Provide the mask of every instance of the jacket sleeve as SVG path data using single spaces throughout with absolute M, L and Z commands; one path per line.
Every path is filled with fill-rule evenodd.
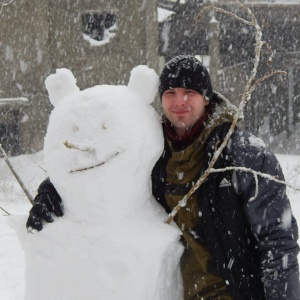
M 54 186 L 51 182 L 48 176 L 44 181 L 42 181 L 38 188 L 38 192 L 37 190 L 38 195 L 45 194 L 57 193 L 57 192 Z M 61 203 L 61 198 L 60 201 Z
M 63 216 L 64 212 L 62 200 L 60 196 L 54 186 L 51 182 L 49 178 L 46 178 L 40 185 L 38 188 L 38 192 L 34 200 L 34 204 L 39 204 L 43 203 L 47 208 L 49 212 L 54 212 L 56 216 Z
M 244 212 L 253 234 L 257 242 L 258 251 L 260 254 L 260 259 L 262 275 L 266 299 L 271 300 L 284 299 L 293 300 L 300 299 L 299 277 L 299 273 L 297 257 L 299 251 L 299 247 L 297 243 L 298 235 L 298 230 L 295 218 L 293 216 L 289 200 L 286 193 L 286 185 L 258 176 L 256 181 L 254 176 L 251 172 L 241 171 L 234 171 L 234 184 L 237 192 L 240 196 L 242 200 Z M 229 142 L 227 147 L 232 156 L 231 159 L 235 166 L 250 168 L 258 172 L 268 174 L 280 180 L 285 180 L 280 166 L 274 154 L 268 150 L 262 141 L 246 132 L 235 130 Z M 250 200 L 252 196 L 254 199 Z

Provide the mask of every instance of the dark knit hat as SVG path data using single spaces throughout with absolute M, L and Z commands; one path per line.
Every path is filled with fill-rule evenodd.
M 213 96 L 213 91 L 210 78 L 208 71 L 198 59 L 193 56 L 185 55 L 179 55 L 166 63 L 160 76 L 159 94 L 161 98 L 165 90 L 176 88 L 185 88 L 194 90 L 204 96 L 207 101 L 211 100 Z

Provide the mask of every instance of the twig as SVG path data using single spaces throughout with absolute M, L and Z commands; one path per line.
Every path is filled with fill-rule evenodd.
M 281 184 L 285 185 L 290 188 L 294 189 L 296 191 L 300 191 L 300 188 L 297 188 L 289 184 L 285 181 L 280 180 L 276 178 L 276 177 L 266 173 L 262 173 L 257 171 L 252 170 L 254 169 L 244 167 L 240 167 L 232 166 L 233 167 L 229 167 L 217 169 L 212 168 L 208 171 L 211 173 L 223 172 L 228 171 L 234 170 L 253 173 L 254 176 L 259 176 Z M 253 199 L 257 197 L 252 197 L 254 198 L 249 199 L 249 201 L 255 200 Z
M 0 209 L 7 215 L 2 215 L 4 216 L 8 216 L 11 214 L 8 212 L 0 206 Z
M 66 141 L 65 140 L 64 144 L 66 148 L 82 151 L 87 152 L 91 152 L 95 151 L 95 148 L 90 146 L 77 143 L 74 143 Z
M 272 71 L 271 73 L 267 74 L 260 78 L 255 81 L 255 83 L 253 83 L 250 89 L 245 93 L 247 94 L 240 94 L 240 96 L 242 96 L 248 94 L 249 92 L 252 93 L 255 89 L 258 84 L 261 83 L 274 75 L 281 75 L 279 74 L 287 75 L 287 72 L 286 71 L 282 71 L 278 70 L 280 71 Z
M 11 163 L 8 158 L 8 157 L 1 144 L 0 145 L 1 157 L 2 155 L 7 165 L 14 176 L 18 182 L 20 186 L 24 192 L 28 199 L 31 202 L 32 206 L 34 202 L 33 197 L 32 197 L 24 183 L 23 183 L 21 179 L 14 169 Z
M 38 165 L 39 168 L 46 173 L 48 172 L 42 167 L 43 166 Z
M 196 16 L 196 22 L 200 22 L 203 14 L 204 14 L 205 11 L 212 10 L 216 10 L 214 11 L 220 12 L 235 18 L 240 21 L 248 25 L 253 26 L 253 21 L 248 21 L 242 18 L 237 16 L 237 15 L 233 13 L 217 7 L 213 6 L 205 6 L 205 7 L 201 9 L 200 13 Z
M 12 3 L 14 0 L 10 0 L 10 1 L 6 3 L 2 2 L 0 2 L 0 14 L 1 14 L 4 7 Z
M 120 154 L 120 152 L 116 152 L 116 153 L 108 158 L 104 161 L 95 165 L 87 167 L 84 167 L 82 168 L 69 171 L 71 173 L 79 172 L 87 170 L 93 169 L 99 166 L 101 166 L 108 162 L 110 160 L 114 158 L 118 155 Z

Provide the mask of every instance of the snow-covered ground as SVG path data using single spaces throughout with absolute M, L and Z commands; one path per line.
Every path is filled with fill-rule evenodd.
M 0 237 L 1 241 L 0 252 L 0 299 L 11 300 L 23 300 L 25 287 L 24 278 L 24 272 L 25 268 L 24 261 L 24 255 L 15 232 L 8 224 L 9 216 L 5 216 L 6 214 L 2 209 L 13 215 L 27 215 L 31 205 L 22 191 L 2 158 L 0 161 L 0 208 Z M 43 168 L 43 162 L 42 153 L 39 152 L 35 154 L 15 157 L 11 158 L 11 162 L 18 173 L 27 186 L 32 195 L 34 195 L 39 183 L 47 176 Z M 282 155 L 277 155 L 286 177 L 287 182 L 294 186 L 300 187 L 300 156 Z M 288 193 L 292 204 L 293 212 L 300 224 L 300 193 L 289 188 Z

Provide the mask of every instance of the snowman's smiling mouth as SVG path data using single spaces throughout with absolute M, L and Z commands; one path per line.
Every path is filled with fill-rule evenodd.
M 72 173 L 84 171 L 96 168 L 97 167 L 104 165 L 106 163 L 120 154 L 120 152 L 117 152 L 112 155 L 108 157 L 108 158 L 101 162 L 91 166 L 79 168 L 74 170 L 71 170 L 70 173 Z
M 85 152 L 91 152 L 89 153 L 95 152 L 95 148 L 93 146 L 85 144 L 79 143 L 74 143 L 72 142 L 66 141 L 63 143 L 66 148 L 70 149 L 77 150 Z M 96 168 L 105 164 L 110 160 L 114 158 L 120 154 L 119 150 L 118 152 L 117 150 L 115 153 L 109 156 L 104 160 L 101 162 L 94 164 L 96 165 L 91 165 L 86 167 L 82 167 L 77 169 L 71 170 L 68 172 L 72 173 L 84 171 Z

